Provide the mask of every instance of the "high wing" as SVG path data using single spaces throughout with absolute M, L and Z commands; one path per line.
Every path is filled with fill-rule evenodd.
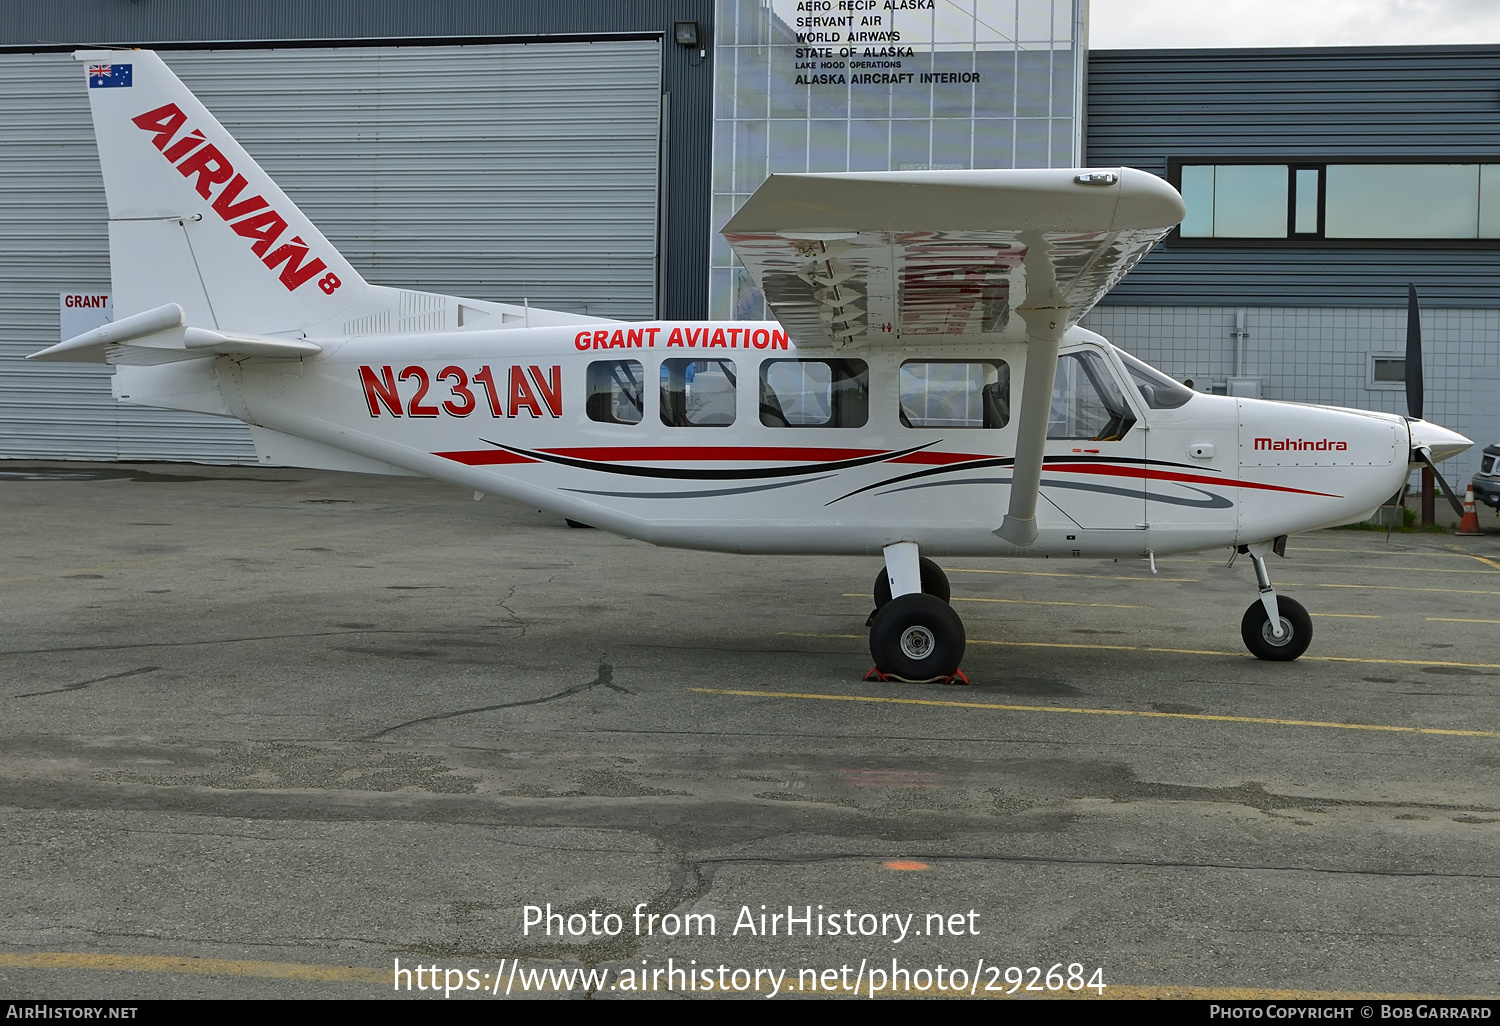
M 1028 546 L 1037 539 L 1036 510 L 1057 361 L 1062 336 L 1186 213 L 1178 192 L 1160 178 L 1132 168 L 1109 169 L 932 171 L 772 175 L 722 229 L 725 236 L 761 288 L 772 311 L 800 347 L 862 347 L 884 344 L 980 342 L 1007 336 L 1027 344 L 1008 512 L 995 534 L 1017 546 Z
M 1176 190 L 1156 176 L 1130 168 L 1107 169 L 979 170 L 772 175 L 728 222 L 722 232 L 765 295 L 771 311 L 800 347 L 859 347 L 889 342 L 1002 334 L 1021 337 L 1025 330 L 1014 313 L 1025 308 L 1065 309 L 1067 326 L 1075 323 L 1182 218 L 1185 208 Z

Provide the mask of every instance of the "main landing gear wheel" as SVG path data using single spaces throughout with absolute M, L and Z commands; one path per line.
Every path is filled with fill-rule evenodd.
M 869 637 L 870 651 L 877 669 L 883 673 L 912 681 L 924 681 L 952 676 L 958 669 L 965 649 L 966 637 L 960 618 L 945 601 L 931 594 L 908 594 L 889 600 L 875 614 Z
M 935 597 L 946 603 L 951 600 L 951 589 L 945 573 L 934 561 L 925 557 L 919 559 L 921 592 Z M 875 605 L 877 610 L 891 601 L 892 593 L 887 569 L 883 567 L 876 579 L 873 591 Z
M 1312 638 L 1312 625 L 1310 616 L 1300 602 L 1279 594 L 1276 599 L 1279 615 L 1284 636 L 1279 639 L 1274 636 L 1269 616 L 1262 602 L 1256 601 L 1245 612 L 1241 625 L 1242 637 L 1249 651 L 1260 659 L 1274 661 L 1293 661 L 1306 651 Z

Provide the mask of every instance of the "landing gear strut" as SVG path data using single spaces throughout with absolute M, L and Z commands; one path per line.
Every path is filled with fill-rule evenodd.
M 886 568 L 876 582 L 877 609 L 870 620 L 870 649 L 877 672 L 911 681 L 923 681 L 953 677 L 957 673 L 967 643 L 962 622 L 946 600 L 950 596 L 946 577 L 934 562 L 919 557 L 915 543 L 903 542 L 885 547 Z M 881 584 L 885 584 L 885 601 L 881 602 Z
M 921 593 L 931 595 L 948 603 L 951 599 L 951 588 L 945 573 L 933 560 L 921 556 L 919 560 Z M 893 599 L 888 569 L 882 568 L 875 581 L 873 591 L 874 602 L 877 610 Z
M 1240 547 L 1239 551 L 1250 555 L 1255 571 L 1260 598 L 1246 610 L 1241 623 L 1242 638 L 1250 652 L 1260 659 L 1274 661 L 1294 661 L 1307 650 L 1312 637 L 1311 617 L 1300 603 L 1288 597 L 1278 596 L 1271 584 L 1264 557 L 1273 550 L 1281 554 L 1285 538 Z

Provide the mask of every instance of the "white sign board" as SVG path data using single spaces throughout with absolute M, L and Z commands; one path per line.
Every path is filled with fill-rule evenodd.
M 68 292 L 59 294 L 59 305 L 60 341 L 65 341 L 111 322 L 113 318 L 113 310 L 110 295 L 93 292 Z

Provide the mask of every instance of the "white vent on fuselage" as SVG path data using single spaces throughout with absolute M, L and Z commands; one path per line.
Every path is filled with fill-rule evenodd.
M 422 331 L 442 331 L 447 329 L 447 308 L 450 298 L 440 295 L 420 292 L 402 291 L 400 295 L 400 304 L 398 330 L 403 333 Z
M 491 312 L 460 303 L 457 309 L 457 324 L 460 329 L 474 326 L 479 322 L 488 319 L 492 316 Z
M 391 330 L 391 311 L 383 311 L 345 322 L 343 328 L 344 334 L 353 336 L 364 335 L 389 334 Z

